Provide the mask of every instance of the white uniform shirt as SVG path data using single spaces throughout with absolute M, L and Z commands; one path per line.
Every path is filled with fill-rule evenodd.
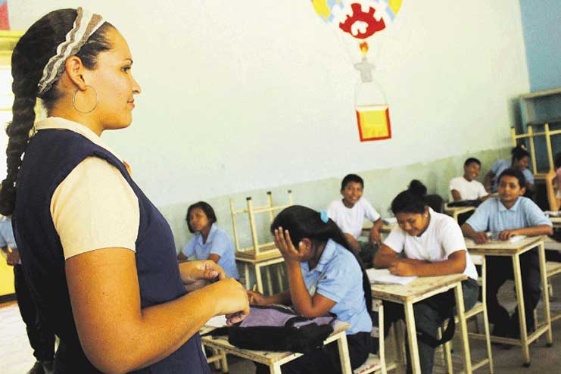
M 449 191 L 455 190 L 459 192 L 462 200 L 475 200 L 481 197 L 488 195 L 488 193 L 485 189 L 482 183 L 476 180 L 468 181 L 463 176 L 451 179 L 449 186 Z
M 364 197 L 361 197 L 352 208 L 347 208 L 340 199 L 333 201 L 329 206 L 327 211 L 328 215 L 339 227 L 343 232 L 351 235 L 357 240 L 361 234 L 364 218 L 366 218 L 374 222 L 380 218 L 380 215 Z
M 63 246 L 65 259 L 79 254 L 97 249 L 116 247 L 129 249 L 134 251 L 140 221 L 139 206 L 138 200 L 132 189 L 118 169 L 103 159 L 96 157 L 88 157 L 75 167 L 55 190 L 51 202 L 50 209 L 54 225 Z M 37 132 L 46 129 L 61 129 L 70 130 L 82 135 L 91 141 L 114 154 L 98 135 L 83 125 L 62 118 L 50 117 L 36 124 Z
M 450 255 L 455 252 L 461 250 L 466 252 L 466 267 L 463 273 L 477 281 L 478 275 L 474 265 L 467 251 L 464 238 L 458 223 L 451 217 L 444 214 L 437 213 L 429 208 L 430 220 L 429 225 L 423 234 L 417 237 L 407 234 L 405 230 L 397 226 L 392 230 L 384 242 L 389 248 L 398 253 L 404 252 L 407 258 L 437 262 L 447 260 Z

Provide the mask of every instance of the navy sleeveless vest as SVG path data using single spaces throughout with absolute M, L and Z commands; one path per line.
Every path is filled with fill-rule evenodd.
M 136 245 L 136 263 L 140 288 L 142 308 L 173 300 L 185 294 L 177 263 L 174 241 L 171 230 L 165 219 L 130 177 L 123 164 L 112 154 L 81 135 L 69 130 L 39 130 L 27 146 L 17 184 L 16 207 L 13 217 L 14 230 L 26 277 L 35 301 L 61 342 L 56 354 L 55 365 L 57 373 L 99 373 L 87 359 L 81 347 L 72 314 L 65 274 L 65 262 L 61 243 L 51 218 L 50 209 L 51 198 L 56 188 L 63 180 L 81 161 L 90 156 L 102 158 L 116 167 L 131 186 L 139 201 L 140 223 Z M 209 368 L 201 348 L 200 338 L 198 333 L 166 359 L 134 373 L 210 373 Z

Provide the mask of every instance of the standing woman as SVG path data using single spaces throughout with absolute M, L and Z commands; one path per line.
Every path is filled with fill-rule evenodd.
M 8 127 L 7 178 L 1 183 L 0 214 L 13 215 L 14 228 L 24 270 L 35 301 L 60 340 L 55 359 L 55 373 L 137 372 L 142 373 L 208 373 L 209 369 L 202 351 L 198 330 L 214 315 L 227 314 L 232 322 L 241 319 L 248 310 L 248 300 L 244 289 L 233 279 L 225 279 L 223 270 L 210 261 L 184 263 L 178 268 L 172 233 L 164 218 L 131 178 L 127 166 L 100 138 L 105 130 L 127 128 L 131 122 L 135 95 L 140 93 L 140 87 L 131 74 L 132 56 L 125 38 L 100 16 L 80 9 L 55 10 L 36 22 L 22 37 L 13 51 L 12 66 L 14 100 L 12 121 Z M 204 288 L 186 294 L 184 283 L 217 277 L 221 280 Z M 41 98 L 49 118 L 34 124 L 36 97 Z
M 462 283 L 465 309 L 471 309 L 477 300 L 479 289 L 476 269 L 468 254 L 461 229 L 454 219 L 446 215 L 435 212 L 425 203 L 426 187 L 420 182 L 413 179 L 408 189 L 397 195 L 392 202 L 391 209 L 397 219 L 398 226 L 392 230 L 375 256 L 373 265 L 377 268 L 388 268 L 392 274 L 403 276 L 431 276 L 462 273 L 470 277 Z M 436 339 L 438 329 L 446 318 L 450 316 L 455 303 L 452 290 L 414 304 L 414 313 L 417 330 L 422 332 Z M 422 373 L 432 373 L 435 349 L 423 339 L 419 339 L 418 343 L 421 369 Z M 403 317 L 403 309 L 401 305 L 390 303 L 387 307 L 385 315 L 389 317 L 385 326 L 389 328 L 391 322 Z M 411 363 L 408 361 L 408 373 L 411 369 Z

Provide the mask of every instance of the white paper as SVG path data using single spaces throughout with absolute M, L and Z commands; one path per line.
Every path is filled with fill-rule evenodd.
M 411 282 L 417 278 L 416 276 L 401 276 L 390 274 L 389 269 L 377 269 L 371 268 L 366 270 L 366 272 L 371 284 L 377 283 L 390 284 L 398 284 L 405 285 Z
M 211 318 L 205 325 L 205 326 L 210 327 L 214 327 L 218 328 L 227 326 L 226 317 L 223 315 L 219 315 L 221 316 L 216 316 Z

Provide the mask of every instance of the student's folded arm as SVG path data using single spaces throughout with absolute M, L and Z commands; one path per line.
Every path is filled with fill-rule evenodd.
M 415 275 L 420 276 L 432 276 L 454 274 L 462 273 L 465 269 L 466 265 L 466 251 L 461 249 L 460 249 L 450 254 L 446 260 L 438 262 L 428 262 L 418 263 L 415 267 Z
M 545 225 L 540 225 L 532 227 L 522 228 L 512 230 L 515 235 L 537 236 L 542 235 L 552 235 L 553 231 L 552 226 L 543 224 Z
M 451 194 L 452 196 L 454 201 L 460 201 L 462 200 L 462 196 L 461 196 L 460 192 L 454 189 L 451 190 Z
M 240 284 L 233 279 L 223 279 L 200 290 L 194 291 L 169 302 L 149 307 L 141 308 L 139 283 L 134 252 L 125 248 L 103 248 L 73 256 L 67 259 L 65 268 L 73 314 L 80 342 L 87 357 L 97 369 L 103 372 L 127 372 L 144 367 L 161 360 L 175 351 L 196 333 L 212 316 L 237 313 L 246 314 L 250 312 L 246 292 Z
M 383 243 L 380 248 L 376 253 L 374 257 L 374 268 L 387 268 L 395 261 L 399 258 L 398 253 Z

